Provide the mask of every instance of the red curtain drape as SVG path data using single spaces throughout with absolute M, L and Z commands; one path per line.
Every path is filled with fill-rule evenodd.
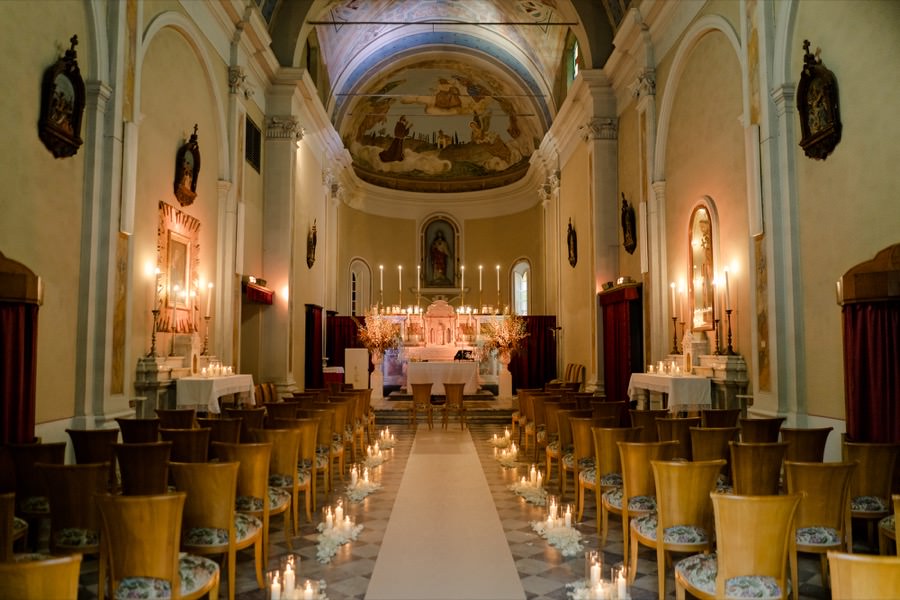
M 322 323 L 322 307 L 316 305 L 306 304 L 305 374 L 305 388 L 321 388 L 324 384 L 324 380 L 322 368 L 322 336 L 323 332 Z
M 519 349 L 513 353 L 509 368 L 512 378 L 513 392 L 520 388 L 541 388 L 546 383 L 557 377 L 557 347 L 555 334 L 556 320 L 555 314 L 547 316 L 523 316 L 528 334 Z
M 611 401 L 629 401 L 627 390 L 631 374 L 636 369 L 640 369 L 642 361 L 641 328 L 640 310 L 641 310 L 640 290 L 639 286 L 628 286 L 599 294 L 598 300 L 602 310 L 603 338 L 604 384 L 606 398 Z
M 329 315 L 326 324 L 327 347 L 328 365 L 333 366 L 345 366 L 345 348 L 363 348 L 362 344 L 358 338 L 358 325 L 351 316 L 333 316 Z M 364 317 L 358 317 L 360 325 L 366 321 Z
M 856 442 L 900 442 L 900 332 L 900 302 L 873 302 L 869 303 L 847 304 L 843 308 L 844 362 L 846 429 L 848 436 Z
M 0 415 L 2 419 L 0 423 L 0 443 L 23 443 L 33 441 L 35 434 L 36 358 L 38 319 L 38 305 L 21 303 L 0 303 Z

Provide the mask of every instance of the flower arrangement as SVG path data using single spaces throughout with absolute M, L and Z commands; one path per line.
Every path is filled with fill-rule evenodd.
M 399 324 L 373 310 L 366 312 L 364 325 L 357 322 L 359 329 L 358 336 L 363 345 L 371 352 L 382 354 L 388 349 L 398 348 L 401 342 Z
M 485 338 L 483 349 L 486 354 L 495 349 L 500 353 L 507 353 L 517 349 L 521 341 L 529 335 L 526 329 L 526 322 L 521 316 L 505 316 L 499 319 L 492 319 L 487 321 L 482 325 Z

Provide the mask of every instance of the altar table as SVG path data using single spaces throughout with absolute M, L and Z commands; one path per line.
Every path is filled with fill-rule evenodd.
M 436 362 L 407 362 L 407 385 L 415 383 L 432 383 L 431 394 L 436 395 L 444 395 L 444 383 L 464 383 L 464 394 L 475 394 L 478 388 L 477 376 L 478 372 L 478 363 L 473 361 L 440 361 Z
M 185 377 L 177 379 L 176 398 L 176 407 L 181 408 L 196 408 L 200 410 L 207 410 L 211 413 L 220 413 L 219 398 L 225 395 L 244 392 L 249 392 L 250 404 L 255 404 L 254 385 L 252 375 L 246 374 L 231 375 L 211 377 L 195 376 Z
M 692 375 L 667 375 L 644 373 L 632 373 L 628 388 L 628 397 L 633 400 L 644 390 L 666 393 L 668 397 L 668 409 L 673 413 L 683 410 L 699 410 L 712 407 L 711 382 L 709 378 Z

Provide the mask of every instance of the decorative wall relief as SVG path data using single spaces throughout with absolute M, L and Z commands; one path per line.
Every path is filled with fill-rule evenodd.
M 633 205 L 629 204 L 625 196 L 624 192 L 622 192 L 621 224 L 623 232 L 623 245 L 625 249 L 629 254 L 633 254 L 637 246 L 636 219 Z
M 307 240 L 307 251 L 306 262 L 309 269 L 311 269 L 315 262 L 315 257 L 317 242 L 317 237 L 316 220 L 309 229 Z
M 803 46 L 805 51 L 804 64 L 797 92 L 797 106 L 800 117 L 802 135 L 800 145 L 808 157 L 823 160 L 832 152 L 841 139 L 842 125 L 840 121 L 837 82 L 833 73 L 825 67 L 818 55 L 821 50 L 817 49 L 815 55 L 809 53 L 810 41 L 804 40 Z
M 192 135 L 188 142 L 181 146 L 177 153 L 173 187 L 176 198 L 182 206 L 189 206 L 196 199 L 196 188 L 201 164 L 197 134 L 198 127 L 195 123 Z
M 159 207 L 158 240 L 158 265 L 160 270 L 157 305 L 161 303 L 158 330 L 173 333 L 191 333 L 197 331 L 200 317 L 197 300 L 199 296 L 199 236 L 200 222 L 195 218 L 160 200 Z
M 83 142 L 80 133 L 85 102 L 85 86 L 77 63 L 75 47 L 79 41 L 76 34 L 70 40 L 71 46 L 60 59 L 45 71 L 42 84 L 40 119 L 38 125 L 40 139 L 56 159 L 74 156 Z
M 569 264 L 574 268 L 577 263 L 577 235 L 570 218 L 568 223 L 567 232 L 567 247 Z

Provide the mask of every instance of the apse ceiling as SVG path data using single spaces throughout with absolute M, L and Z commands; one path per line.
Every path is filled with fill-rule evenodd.
M 294 47 L 293 63 L 302 48 L 314 47 L 326 72 L 316 83 L 330 88 L 321 96 L 337 133 L 352 158 L 352 167 L 359 178 L 380 187 L 416 192 L 460 192 L 498 188 L 518 181 L 527 174 L 530 159 L 553 122 L 571 76 L 572 42 L 578 37 L 582 49 L 581 68 L 592 67 L 585 40 L 597 37 L 602 9 L 594 0 L 320 0 L 298 3 L 306 6 L 302 27 L 288 27 L 278 19 L 297 18 L 303 11 L 295 3 L 269 0 L 260 4 L 264 12 L 270 11 L 273 46 L 278 53 L 278 31 L 302 37 Z M 603 16 L 605 35 L 611 40 L 610 25 Z

